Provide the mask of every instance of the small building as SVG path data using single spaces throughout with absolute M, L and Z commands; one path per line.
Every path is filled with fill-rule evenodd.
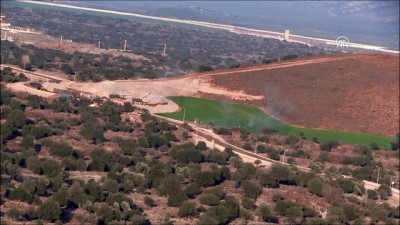
M 284 40 L 289 40 L 290 32 L 290 30 L 286 29 L 284 35 Z
M 0 27 L 3 28 L 9 28 L 11 25 L 11 23 L 6 20 L 2 19 L 0 21 Z

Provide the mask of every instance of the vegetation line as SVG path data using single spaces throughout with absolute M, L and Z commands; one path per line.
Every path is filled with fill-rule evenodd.
M 287 124 L 273 118 L 258 108 L 237 104 L 191 97 L 181 96 L 171 96 L 170 99 L 185 109 L 185 114 L 186 120 L 191 121 L 197 120 L 201 123 L 210 123 L 214 125 L 226 127 L 242 127 L 247 129 L 252 133 L 259 133 L 266 127 L 277 130 L 281 135 L 300 135 L 307 139 L 322 142 L 327 142 L 333 140 L 337 140 L 346 144 L 359 144 L 370 145 L 373 143 L 385 148 L 389 148 L 390 142 L 394 140 L 394 137 L 365 133 L 330 130 L 326 130 L 300 127 Z M 174 119 L 183 119 L 183 110 L 178 112 L 159 114 Z

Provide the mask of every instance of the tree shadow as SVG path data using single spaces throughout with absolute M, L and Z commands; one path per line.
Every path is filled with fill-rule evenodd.
M 69 201 L 66 207 L 61 210 L 60 220 L 61 220 L 63 224 L 68 223 L 70 222 L 73 217 L 73 213 L 77 207 L 78 206 L 74 203 L 70 201 Z

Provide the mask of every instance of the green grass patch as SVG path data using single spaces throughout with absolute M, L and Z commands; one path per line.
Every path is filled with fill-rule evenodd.
M 302 128 L 286 124 L 273 118 L 258 108 L 244 105 L 192 97 L 180 96 L 168 97 L 180 106 L 185 108 L 185 119 L 188 121 L 193 121 L 197 120 L 201 123 L 211 123 L 218 126 L 229 127 L 244 127 L 252 133 L 260 133 L 264 127 L 269 127 L 278 130 L 281 135 L 295 135 L 299 136 L 300 132 L 303 132 L 305 137 L 310 140 L 315 136 L 322 143 L 332 140 L 337 140 L 346 144 L 363 144 L 368 146 L 375 141 L 379 146 L 390 149 L 390 142 L 396 139 L 393 137 L 364 133 L 330 130 L 325 130 L 309 128 Z M 182 120 L 183 118 L 183 109 L 182 111 L 171 113 L 161 113 L 159 115 L 175 119 Z

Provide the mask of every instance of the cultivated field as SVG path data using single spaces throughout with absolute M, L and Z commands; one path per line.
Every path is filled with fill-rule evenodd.
M 336 61 L 323 62 L 287 67 L 265 69 L 260 71 L 242 72 L 210 76 L 209 83 L 231 90 L 243 91 L 248 94 L 266 96 L 263 101 L 248 101 L 247 104 L 261 107 L 278 119 L 289 123 L 301 126 L 328 129 L 371 133 L 394 136 L 399 130 L 399 57 L 372 55 L 347 55 L 345 56 L 335 56 Z
M 185 118 L 189 121 L 198 121 L 201 123 L 211 123 L 218 126 L 231 127 L 242 127 L 246 128 L 251 132 L 260 133 L 263 128 L 267 127 L 274 128 L 284 135 L 299 135 L 302 131 L 305 137 L 310 140 L 314 137 L 317 137 L 319 141 L 324 142 L 332 140 L 338 140 L 347 144 L 364 144 L 368 146 L 373 142 L 385 147 L 389 148 L 391 139 L 392 138 L 384 136 L 362 133 L 337 131 L 331 130 L 322 130 L 298 127 L 286 124 L 274 119 L 258 108 L 237 104 L 191 97 L 174 96 L 169 98 L 185 109 Z M 161 115 L 175 119 L 183 120 L 183 110 L 173 113 L 166 113 Z

